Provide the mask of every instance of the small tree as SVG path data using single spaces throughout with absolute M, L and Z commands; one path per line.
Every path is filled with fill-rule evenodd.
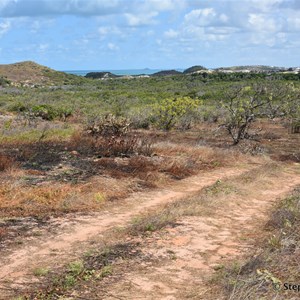
M 289 121 L 290 125 L 290 129 L 291 133 L 300 133 L 300 89 L 298 88 L 292 83 L 287 84 L 277 83 L 276 85 L 272 84 L 269 84 L 265 87 L 268 91 L 270 100 L 267 104 L 265 108 L 265 112 L 266 116 L 272 119 L 279 117 L 283 117 Z
M 287 100 L 283 103 L 285 103 L 284 108 L 284 113 L 287 119 L 289 120 L 290 124 L 290 132 L 293 133 L 300 133 L 300 89 L 296 88 L 292 85 L 291 88 L 288 94 L 287 95 Z
M 265 89 L 262 85 L 254 84 L 250 86 L 237 86 L 233 88 L 225 93 L 225 98 L 222 102 L 223 107 L 227 110 L 227 117 L 224 126 L 227 130 L 233 140 L 234 145 L 238 144 L 241 140 L 250 138 L 249 130 L 255 118 L 262 115 L 262 108 L 269 103 L 270 99 L 267 94 Z
M 200 106 L 200 101 L 193 99 L 189 97 L 180 97 L 178 98 L 167 98 L 162 101 L 154 106 L 153 112 L 158 128 L 168 131 L 173 128 L 180 119 L 184 116 L 196 110 Z
M 277 84 L 267 83 L 259 84 L 257 83 L 250 86 L 239 85 L 225 92 L 225 98 L 222 103 L 227 112 L 227 118 L 224 125 L 231 136 L 235 145 L 239 143 L 242 140 L 250 137 L 249 130 L 256 117 L 266 117 L 273 119 L 276 117 L 285 117 L 290 120 L 291 128 L 291 132 L 294 133 L 300 132 L 300 89 L 295 88 L 293 84 Z

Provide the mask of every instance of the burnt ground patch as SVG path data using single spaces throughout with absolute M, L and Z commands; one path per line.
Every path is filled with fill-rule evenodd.
M 42 217 L 34 217 L 16 218 L 12 218 L 0 220 L 0 250 L 3 251 L 7 249 L 12 245 L 22 244 L 21 239 L 29 237 L 33 235 L 38 234 L 39 230 L 43 228 L 47 228 L 49 225 L 49 217 L 46 216 Z

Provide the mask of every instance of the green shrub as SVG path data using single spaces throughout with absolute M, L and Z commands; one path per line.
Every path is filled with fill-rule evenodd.
M 25 104 L 25 103 L 19 101 L 15 103 L 14 103 L 8 107 L 8 110 L 12 112 L 24 112 L 28 110 L 28 106 L 26 105 Z
M 0 86 L 6 86 L 10 84 L 10 82 L 7 78 L 1 77 L 0 78 Z
M 132 109 L 132 110 L 128 112 L 127 116 L 130 121 L 131 125 L 132 128 L 139 129 L 149 129 L 149 128 L 154 122 L 155 117 L 153 115 L 152 111 L 152 107 L 148 106 L 145 107 L 136 109 Z
M 192 113 L 200 106 L 200 101 L 189 97 L 179 97 L 177 98 L 166 98 L 161 102 L 154 105 L 153 114 L 158 128 L 168 131 L 175 127 L 176 123 L 182 118 L 187 115 Z
M 63 107 L 55 107 L 51 105 L 47 104 L 43 104 L 35 105 L 26 104 L 23 102 L 15 102 L 17 103 L 13 103 L 9 108 L 9 111 L 21 113 L 29 114 L 34 117 L 39 117 L 45 120 L 47 120 L 51 121 L 59 118 L 64 120 L 68 117 L 72 115 L 72 110 L 71 108 Z

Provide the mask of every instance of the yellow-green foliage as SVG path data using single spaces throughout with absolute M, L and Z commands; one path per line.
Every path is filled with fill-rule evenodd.
M 1 134 L 0 132 L 0 142 L 2 143 L 25 142 L 34 142 L 40 140 L 43 136 L 43 140 L 66 140 L 74 133 L 75 129 L 72 127 L 68 127 L 64 128 L 52 128 L 42 131 L 44 130 L 38 129 L 30 129 L 10 134 Z
M 180 97 L 176 98 L 167 98 L 159 103 L 155 104 L 153 108 L 153 112 L 158 128 L 165 130 L 169 130 L 173 128 L 180 118 L 186 115 L 194 112 L 200 105 L 201 101 L 197 99 L 193 99 L 189 97 Z

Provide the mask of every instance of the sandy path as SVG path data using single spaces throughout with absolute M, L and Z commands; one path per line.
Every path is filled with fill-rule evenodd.
M 154 258 L 150 264 L 146 262 L 132 265 L 129 271 L 122 275 L 123 279 L 114 284 L 107 286 L 100 299 L 163 299 L 167 300 L 184 299 L 220 299 L 213 295 L 213 291 L 204 283 L 213 274 L 215 266 L 220 266 L 228 259 L 233 260 L 248 251 L 253 249 L 257 238 L 264 235 L 264 227 L 273 208 L 287 193 L 300 184 L 299 164 L 287 168 L 277 173 L 267 172 L 248 185 L 240 185 L 238 193 L 230 193 L 215 206 L 215 210 L 210 214 L 202 216 L 191 216 L 182 218 L 179 222 L 179 226 L 166 228 L 153 234 L 150 238 L 143 240 L 141 249 L 144 254 Z
M 114 208 L 112 210 L 83 216 L 75 216 L 72 220 L 58 219 L 53 220 L 53 225 L 57 224 L 57 230 L 53 233 L 44 231 L 37 236 L 33 236 L 29 239 L 20 242 L 20 246 L 8 253 L 1 254 L 0 263 L 0 281 L 6 285 L 11 282 L 23 284 L 33 280 L 32 274 L 32 270 L 37 267 L 46 266 L 48 267 L 61 265 L 86 251 L 90 245 L 90 242 L 100 236 L 108 229 L 118 226 L 125 226 L 133 217 L 150 208 L 179 199 L 183 197 L 190 196 L 198 192 L 203 188 L 212 184 L 219 179 L 232 176 L 236 176 L 258 165 L 231 168 L 223 168 L 201 173 L 201 174 L 183 180 L 162 190 L 147 192 L 136 193 L 131 197 L 123 201 L 122 205 Z M 6 299 L 4 295 L 1 299 Z

